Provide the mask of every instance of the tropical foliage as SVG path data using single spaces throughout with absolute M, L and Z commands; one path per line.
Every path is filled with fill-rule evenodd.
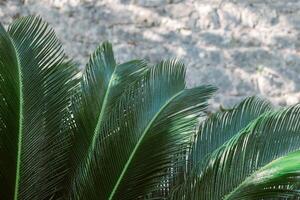
M 53 30 L 39 17 L 30 16 L 19 18 L 10 25 L 7 31 L 0 25 L 0 199 L 28 200 L 59 199 L 81 199 L 85 200 L 114 199 L 126 200 L 135 199 L 212 199 L 300 199 L 300 105 L 283 108 L 275 108 L 268 102 L 256 97 L 247 98 L 235 107 L 207 115 L 208 101 L 216 90 L 213 86 L 207 85 L 191 88 L 185 86 L 185 66 L 179 60 L 166 60 L 154 65 L 144 60 L 134 60 L 120 64 L 115 60 L 111 44 L 107 42 L 102 43 L 91 56 L 83 71 L 66 56 Z

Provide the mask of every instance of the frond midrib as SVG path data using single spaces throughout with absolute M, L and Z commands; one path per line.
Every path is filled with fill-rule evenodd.
M 14 49 L 15 57 L 17 61 L 18 78 L 19 88 L 19 121 L 18 140 L 17 155 L 16 170 L 15 187 L 14 196 L 14 200 L 18 200 L 19 185 L 20 177 L 21 157 L 22 146 L 23 126 L 23 85 L 22 80 L 23 82 L 22 76 L 21 65 L 18 52 L 15 44 L 13 40 L 10 36 L 8 37 Z
M 236 191 L 237 191 L 245 185 L 246 185 L 249 180 L 250 180 L 253 175 L 267 168 L 271 165 L 278 160 L 282 159 L 284 157 L 280 157 L 271 161 L 265 165 L 259 168 L 254 172 L 250 174 L 245 177 L 244 181 L 243 181 L 235 187 L 233 188 L 231 192 L 230 192 L 226 195 L 225 196 L 224 200 L 230 200 L 230 199 Z M 251 122 L 248 125 L 245 129 L 245 131 L 248 127 L 250 129 L 256 126 L 257 123 L 266 116 L 267 116 L 270 114 L 272 114 L 272 111 L 271 111 L 264 113 L 261 115 L 256 119 L 255 119 Z M 243 134 L 243 131 L 241 131 L 235 136 L 233 137 L 238 138 Z
M 95 147 L 97 137 L 99 133 L 103 119 L 105 109 L 111 88 L 112 83 L 116 72 L 117 65 L 115 65 L 115 67 L 110 78 L 107 88 L 108 88 L 105 93 L 99 116 L 97 120 L 97 123 L 93 133 L 93 137 L 91 141 L 89 148 L 88 146 L 87 156 L 84 162 L 82 163 L 85 168 L 88 169 L 91 164 L 90 152 L 91 153 L 92 153 Z M 75 176 L 73 180 L 77 180 Z M 79 170 L 80 172 L 80 169 L 76 169 Z
M 99 117 L 98 117 L 96 126 L 94 131 L 93 136 L 91 143 L 91 147 L 89 147 L 93 150 L 95 146 L 97 136 L 98 136 L 101 126 L 103 119 L 104 113 L 106 106 L 109 95 L 111 88 L 112 83 L 114 79 L 114 77 L 116 70 L 117 66 L 115 65 L 114 69 L 111 76 L 108 86 L 108 88 L 105 94 L 103 102 L 101 108 Z
M 241 188 L 246 185 L 249 181 L 250 180 L 251 180 L 254 175 L 266 169 L 267 169 L 275 163 L 286 157 L 284 156 L 282 156 L 278 158 L 273 160 L 267 164 L 258 169 L 247 177 L 246 177 L 244 181 L 242 182 L 237 186 L 229 193 L 225 196 L 224 200 L 230 200 L 233 195 Z M 294 152 L 298 152 L 296 151 L 298 150 L 294 151 Z
M 136 153 L 142 142 L 148 131 L 149 130 L 156 119 L 165 108 L 177 97 L 184 92 L 184 89 L 179 92 L 171 97 L 159 110 L 152 118 L 151 120 L 145 129 L 142 134 L 129 157 L 129 158 L 124 166 L 124 167 L 113 189 L 108 199 L 111 200 L 112 200 L 121 182 L 124 177 L 126 172 L 132 161 Z

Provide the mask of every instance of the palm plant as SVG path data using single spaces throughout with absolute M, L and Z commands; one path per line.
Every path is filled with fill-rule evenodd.
M 152 65 L 143 60 L 135 60 L 120 64 L 115 61 L 111 45 L 107 42 L 101 44 L 91 56 L 83 72 L 78 72 L 78 66 L 66 57 L 52 29 L 38 17 L 29 16 L 18 19 L 9 26 L 8 32 L 0 25 L 0 199 L 84 199 L 88 200 L 99 199 L 268 199 L 293 199 L 300 198 L 299 190 L 300 148 L 300 109 L 298 105 L 281 109 L 274 108 L 267 101 L 254 97 L 248 98 L 233 108 L 206 116 L 207 101 L 215 91 L 215 87 L 208 85 L 188 89 L 185 84 L 185 67 L 179 60 L 168 60 Z

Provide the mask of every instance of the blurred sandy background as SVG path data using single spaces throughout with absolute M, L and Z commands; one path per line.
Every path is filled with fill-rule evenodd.
M 136 58 L 145 58 L 155 63 L 164 58 L 178 57 L 183 59 L 188 68 L 187 81 L 190 86 L 205 84 L 214 84 L 220 88 L 213 104 L 216 108 L 220 103 L 225 106 L 232 105 L 247 96 L 256 94 L 266 97 L 277 105 L 288 105 L 300 102 L 300 0 L 185 0 L 54 0 L 0 0 L 0 10 L 1 22 L 6 26 L 16 17 L 32 14 L 40 15 L 53 26 L 62 42 L 67 53 L 83 66 L 87 62 L 88 56 L 101 41 L 108 40 L 113 43 L 117 60 L 121 62 Z

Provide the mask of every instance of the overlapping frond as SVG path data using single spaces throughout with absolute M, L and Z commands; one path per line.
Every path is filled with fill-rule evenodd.
M 266 112 L 252 122 L 245 128 L 240 131 L 225 143 L 214 151 L 206 162 L 201 174 L 194 179 L 193 192 L 190 197 L 193 199 L 221 199 L 236 189 L 248 177 L 269 163 L 276 159 L 286 155 L 290 152 L 297 151 L 300 147 L 300 109 L 298 105 L 274 112 Z M 264 175 L 268 178 L 268 174 Z M 273 168 L 276 172 L 276 167 Z
M 182 200 L 199 199 L 219 200 L 252 199 L 300 199 L 300 104 L 281 109 L 274 109 L 269 102 L 256 97 L 248 98 L 232 109 L 217 112 L 202 121 L 207 107 L 207 101 L 217 88 L 208 85 L 187 89 L 185 82 L 185 67 L 179 60 L 168 60 L 152 66 L 143 60 L 134 60 L 119 65 L 115 60 L 111 44 L 105 41 L 91 56 L 80 78 L 77 73 L 77 67 L 67 59 L 52 29 L 38 17 L 29 16 L 21 18 L 12 23 L 7 32 L 0 24 L 0 199 L 31 200 L 56 199 L 76 199 L 80 200 L 117 199 L 125 200 L 140 199 L 178 199 Z
M 197 167 L 197 171 L 201 171 L 201 167 L 206 158 L 209 158 L 210 154 L 226 142 L 249 124 L 250 122 L 258 117 L 265 112 L 272 110 L 272 105 L 268 101 L 261 99 L 257 97 L 249 97 L 233 108 L 225 111 L 220 111 L 208 117 L 208 118 L 205 122 L 201 123 L 197 137 L 195 143 L 193 147 L 191 158 L 193 161 L 193 166 Z
M 40 199 L 59 198 L 63 185 L 67 156 L 68 134 L 64 125 L 64 120 L 62 116 L 65 116 L 66 109 L 70 102 L 71 90 L 75 86 L 76 82 L 74 78 L 76 74 L 76 69 L 71 62 L 67 61 L 59 43 L 52 29 L 38 17 L 30 17 L 19 18 L 11 24 L 7 33 L 1 28 L 1 50 L 0 54 L 1 64 L 0 75 L 3 82 L 0 87 L 2 97 L 0 114 L 1 122 L 1 155 L 6 155 L 1 158 L 1 175 L 7 184 L 0 188 L 0 196 L 6 195 L 8 199 Z
M 189 90 L 185 89 L 185 71 L 184 67 L 180 62 L 174 61 L 165 61 L 134 78 L 134 83 L 130 85 L 130 78 L 128 78 L 132 72 L 131 68 L 135 62 L 121 65 L 116 67 L 122 69 L 122 73 L 116 73 L 117 80 L 116 87 L 111 89 L 111 93 L 117 93 L 114 98 L 113 104 L 109 106 L 110 112 L 105 114 L 105 120 L 100 124 L 97 137 L 95 143 L 94 149 L 89 148 L 90 161 L 85 162 L 85 168 L 81 168 L 80 176 L 77 177 L 73 198 L 82 199 L 131 199 L 138 198 L 157 189 L 161 177 L 168 173 L 166 169 L 171 168 L 177 158 L 179 152 L 190 142 L 190 138 L 193 134 L 198 115 L 206 108 L 206 101 L 215 89 L 210 86 L 202 87 Z M 124 84 L 127 84 L 128 88 L 123 90 Z M 117 102 L 115 98 L 120 98 Z M 128 72 L 125 71 L 128 66 Z
M 300 197 L 300 150 L 290 153 L 287 156 L 281 157 L 275 160 L 258 170 L 245 180 L 229 194 L 225 198 L 226 200 L 233 199 L 231 200 L 239 199 L 243 200 L 258 199 L 299 199 Z
M 190 167 L 185 171 L 186 180 L 184 180 L 180 183 L 173 189 L 172 194 L 174 199 L 189 199 L 192 197 L 188 196 L 195 190 L 195 179 L 201 172 L 206 160 L 209 159 L 212 152 L 221 146 L 240 131 L 248 125 L 251 121 L 255 119 L 263 113 L 269 111 L 272 107 L 270 103 L 257 97 L 249 97 L 233 108 L 222 111 L 212 114 L 204 121 L 200 125 L 198 133 L 196 136 L 191 153 L 189 156 L 189 162 Z
M 96 142 L 106 136 L 102 130 L 105 123 L 110 120 L 110 116 L 115 117 L 114 114 L 115 107 L 119 105 L 126 88 L 134 84 L 135 81 L 147 71 L 147 66 L 144 60 L 135 60 L 121 64 L 116 64 L 113 53 L 111 43 L 105 42 L 92 54 L 83 74 L 81 80 L 79 91 L 72 107 L 75 121 L 75 131 L 73 139 L 72 156 L 70 183 L 70 190 L 68 195 L 72 198 L 81 198 L 81 191 L 85 191 L 94 195 L 95 191 L 99 191 L 97 185 L 91 186 L 89 181 L 94 177 L 95 164 L 96 166 L 94 155 L 96 152 Z

